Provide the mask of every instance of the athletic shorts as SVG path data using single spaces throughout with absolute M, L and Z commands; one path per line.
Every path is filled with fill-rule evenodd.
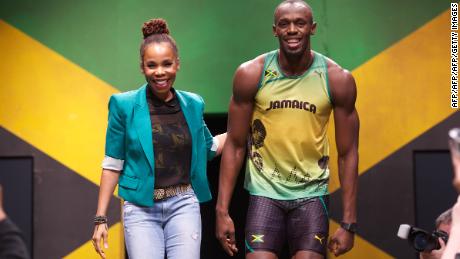
M 315 252 L 326 256 L 326 251 L 328 235 L 329 223 L 327 208 L 328 204 L 328 196 L 325 196 L 292 200 L 277 200 L 265 197 L 250 195 L 245 232 L 245 241 L 246 253 L 250 253 L 256 251 L 267 251 L 272 252 L 280 256 L 284 245 L 288 242 L 289 252 L 292 257 L 296 252 L 302 250 Z

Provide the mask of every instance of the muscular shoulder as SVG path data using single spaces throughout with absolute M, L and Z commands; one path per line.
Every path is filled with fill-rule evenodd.
M 331 92 L 333 102 L 335 106 L 347 106 L 354 105 L 356 98 L 357 92 L 356 88 L 356 84 L 353 75 L 349 71 L 343 68 L 335 62 L 328 58 L 327 61 L 328 66 L 328 70 L 329 84 Z
M 237 69 L 234 76 L 233 87 L 233 95 L 235 99 L 241 98 L 246 99 L 254 97 L 257 92 L 259 82 L 261 75 L 263 71 L 265 54 L 259 56 L 240 65 Z

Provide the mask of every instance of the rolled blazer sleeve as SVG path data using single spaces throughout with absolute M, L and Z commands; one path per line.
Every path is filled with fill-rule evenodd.
M 112 95 L 109 102 L 109 110 L 108 123 L 106 135 L 105 153 L 105 157 L 103 163 L 103 168 L 107 169 L 122 170 L 125 157 L 125 123 L 120 106 L 119 101 L 114 94 Z

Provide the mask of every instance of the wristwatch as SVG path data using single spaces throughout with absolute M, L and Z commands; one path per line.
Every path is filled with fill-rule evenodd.
M 349 223 L 341 222 L 340 225 L 340 227 L 346 230 L 351 233 L 355 234 L 357 230 L 357 223 Z

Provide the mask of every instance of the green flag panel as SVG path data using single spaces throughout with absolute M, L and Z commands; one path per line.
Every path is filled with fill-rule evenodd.
M 77 2 L 44 0 L 39 2 L 30 0 L 19 1 L 1 0 L 0 17 L 6 21 L 115 87 L 121 91 L 134 89 L 144 82 L 139 66 L 139 45 L 142 37 L 140 29 L 143 22 L 151 18 L 162 17 L 168 21 L 172 35 L 177 41 L 181 63 L 181 67 L 175 87 L 181 89 L 198 93 L 203 96 L 207 104 L 206 112 L 217 113 L 226 112 L 231 92 L 233 74 L 238 65 L 260 54 L 277 47 L 277 41 L 272 34 L 273 12 L 279 1 L 266 1 L 262 0 L 246 1 L 241 0 L 229 1 L 196 0 L 190 1 L 171 0 L 167 2 L 155 0 L 142 0 L 134 1 L 108 0 L 96 1 L 82 0 Z M 400 1 L 317 0 L 310 1 L 319 30 L 313 39 L 313 48 L 328 55 L 348 70 L 352 70 L 390 46 L 439 14 L 450 7 L 450 1 L 414 0 Z

